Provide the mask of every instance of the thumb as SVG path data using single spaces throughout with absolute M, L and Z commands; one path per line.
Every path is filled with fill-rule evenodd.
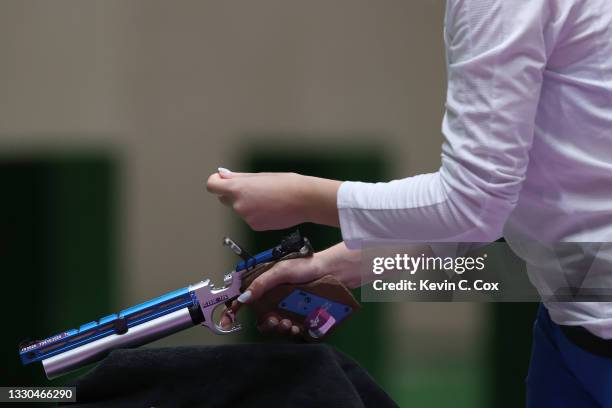
M 238 297 L 238 301 L 242 303 L 251 303 L 258 300 L 268 291 L 279 285 L 292 283 L 293 284 L 309 282 L 316 279 L 318 275 L 318 269 L 316 265 L 315 257 L 302 258 L 286 260 L 278 263 L 255 279 L 243 294 Z

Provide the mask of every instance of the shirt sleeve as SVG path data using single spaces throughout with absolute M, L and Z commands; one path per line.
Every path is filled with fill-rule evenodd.
M 505 222 L 516 204 L 525 175 L 534 133 L 535 119 L 544 70 L 548 55 L 544 32 L 547 9 L 547 0 L 449 0 L 447 4 L 445 32 L 448 84 L 445 113 L 442 128 L 445 139 L 442 149 L 442 163 L 438 172 L 382 183 L 344 182 L 339 189 L 337 201 L 343 238 L 349 248 L 358 248 L 362 240 L 399 239 L 408 242 L 490 242 L 500 237 Z

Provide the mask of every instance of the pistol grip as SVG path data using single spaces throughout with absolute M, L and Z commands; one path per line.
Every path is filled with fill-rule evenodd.
M 289 319 L 300 328 L 303 336 L 306 340 L 313 341 L 319 340 L 328 334 L 360 308 L 359 304 L 348 289 L 332 275 L 327 275 L 312 282 L 301 284 L 282 284 L 266 292 L 262 298 L 250 304 L 256 315 L 258 324 L 262 324 L 272 313 L 282 319 Z M 313 323 L 318 310 L 320 320 L 316 319 L 316 323 L 321 323 L 322 327 L 314 327 Z

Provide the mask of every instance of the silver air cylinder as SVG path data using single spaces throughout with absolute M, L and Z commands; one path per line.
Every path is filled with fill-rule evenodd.
M 89 364 L 100 360 L 114 349 L 139 346 L 193 326 L 194 324 L 187 307 L 133 327 L 129 328 L 127 332 L 121 335 L 113 334 L 76 348 L 67 351 L 44 360 L 42 362 L 47 378 L 52 379 Z

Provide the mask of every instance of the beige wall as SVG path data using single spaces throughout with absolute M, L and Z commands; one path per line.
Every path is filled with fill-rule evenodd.
M 330 136 L 355 132 L 382 135 L 382 141 L 392 152 L 396 177 L 438 169 L 445 79 L 442 39 L 443 0 L 395 1 L 272 1 L 163 1 L 1 0 L 0 7 L 0 150 L 26 150 L 38 144 L 52 149 L 76 146 L 112 146 L 120 150 L 125 161 L 123 247 L 125 282 L 122 306 L 225 270 L 231 265 L 231 257 L 216 249 L 232 224 L 231 215 L 203 190 L 207 175 L 219 165 L 234 168 L 244 134 L 265 131 L 312 135 L 311 144 L 328 144 Z M 440 312 L 463 313 L 469 323 L 474 312 L 472 306 L 442 305 Z M 419 306 L 413 305 L 409 324 L 418 324 Z

